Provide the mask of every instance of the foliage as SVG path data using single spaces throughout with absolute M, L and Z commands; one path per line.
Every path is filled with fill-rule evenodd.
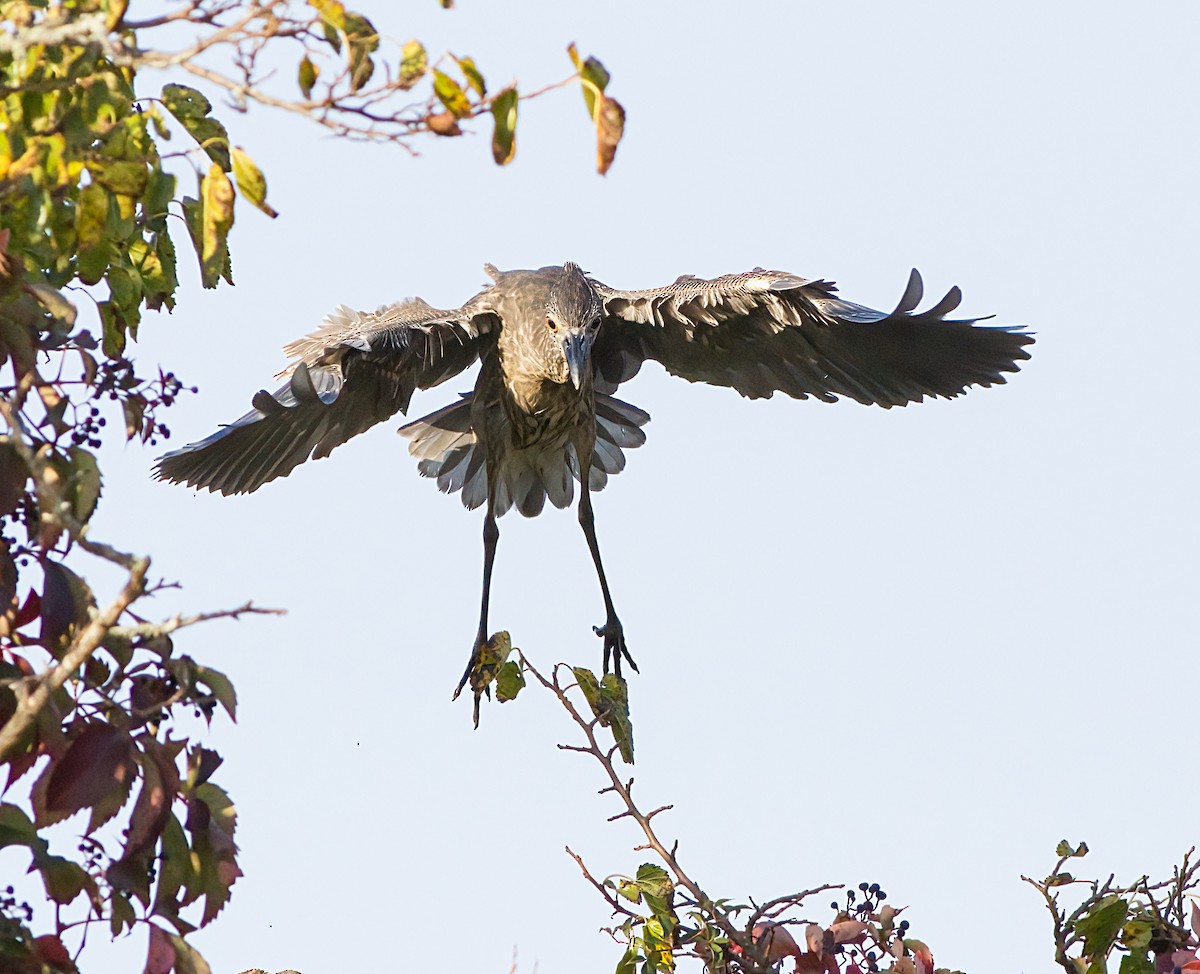
M 1042 880 L 1021 877 L 1041 893 L 1054 922 L 1055 961 L 1069 974 L 1086 974 L 1107 971 L 1109 962 L 1119 955 L 1119 974 L 1152 974 L 1156 971 L 1200 972 L 1200 909 L 1196 904 L 1194 891 L 1200 886 L 1200 863 L 1192 862 L 1193 849 L 1188 852 L 1169 880 L 1153 882 L 1145 875 L 1128 884 L 1117 884 L 1113 875 L 1102 881 L 1078 879 L 1064 868 L 1070 860 L 1082 858 L 1090 852 L 1085 842 L 1073 847 L 1064 839 L 1056 849 L 1058 860 L 1050 874 Z M 1076 903 L 1069 911 L 1061 899 L 1076 894 Z
M 878 884 L 860 883 L 856 890 L 829 883 L 759 903 L 711 897 L 680 863 L 677 842 L 668 846 L 655 829 L 654 818 L 674 807 L 668 804 L 644 813 L 633 795 L 634 778 L 622 779 L 613 762 L 618 752 L 626 764 L 632 764 L 632 728 L 625 682 L 609 675 L 599 682 L 589 670 L 559 666 L 546 678 L 522 655 L 521 664 L 543 688 L 553 693 L 584 737 L 583 745 L 559 744 L 561 750 L 588 755 L 599 764 L 608 782 L 600 792 L 615 795 L 624 807 L 608 821 L 633 819 L 646 839 L 634 852 L 653 852 L 659 861 L 641 863 L 632 876 L 616 874 L 597 881 L 578 854 L 565 849 L 610 908 L 618 923 L 605 931 L 624 948 L 616 967 L 616 974 L 646 974 L 674 970 L 681 959 L 695 958 L 714 974 L 766 974 L 791 957 L 797 972 L 836 974 L 894 971 L 898 974 L 934 974 L 932 955 L 924 943 L 908 936 L 909 922 L 896 919 L 903 909 L 892 906 Z M 832 901 L 833 918 L 823 926 L 806 915 L 806 901 L 827 891 L 844 889 L 844 902 Z M 572 696 L 576 690 L 593 714 L 587 718 Z M 614 736 L 612 745 L 602 744 L 597 733 L 604 727 Z M 803 949 L 792 934 L 791 928 L 803 929 Z M 562 682 L 560 672 L 570 672 L 571 682 Z
M 204 288 L 235 280 L 228 240 L 240 199 L 273 218 L 265 177 L 244 148 L 232 144 L 207 95 L 181 78 L 223 93 L 238 111 L 256 104 L 297 114 L 340 136 L 408 148 L 420 137 L 453 135 L 480 117 L 492 119 L 494 161 L 507 165 L 515 156 L 518 100 L 515 85 L 492 93 L 473 59 L 448 54 L 434 60 L 416 39 L 389 51 L 369 18 L 333 0 L 183 0 L 134 20 L 149 5 L 120 0 L 0 1 L 0 766 L 6 767 L 5 801 L 0 802 L 0 849 L 8 860 L 24 854 L 45 888 L 46 908 L 22 902 L 11 889 L 0 898 L 0 970 L 74 970 L 88 929 L 146 930 L 148 974 L 208 969 L 186 938 L 220 914 L 238 877 L 234 804 L 213 779 L 223 760 L 196 735 L 220 711 L 233 720 L 237 696 L 227 676 L 176 650 L 174 632 L 203 621 L 261 611 L 252 605 L 149 623 L 133 607 L 164 584 L 150 581 L 150 560 L 93 539 L 90 526 L 105 489 L 97 450 L 112 429 L 153 447 L 170 434 L 162 414 L 189 387 L 171 370 L 141 371 L 128 352 L 150 312 L 173 309 L 180 290 L 179 248 L 193 251 Z M 74 850 L 62 850 L 51 826 L 86 811 L 83 837 Z M 515 663 L 498 667 L 501 700 L 516 695 L 523 679 Z M 608 74 L 591 58 L 579 69 L 584 85 L 603 90 Z M 120 580 L 109 592 L 96 582 L 98 560 L 120 569 Z M 168 71 L 169 83 L 146 90 L 145 70 Z M 282 80 L 272 69 L 290 55 L 296 71 Z
M 633 739 L 624 682 L 610 676 L 599 682 L 591 671 L 558 665 L 547 678 L 522 655 L 519 662 L 538 684 L 555 696 L 583 736 L 583 744 L 559 744 L 561 750 L 588 755 L 598 763 L 607 782 L 600 792 L 616 796 L 623 808 L 608 821 L 633 820 L 646 840 L 634 847 L 634 853 L 652 853 L 657 861 L 640 863 L 632 875 L 613 874 L 599 880 L 569 847 L 565 850 L 610 909 L 616 923 L 604 929 L 622 948 L 615 974 L 648 974 L 673 970 L 685 959 L 697 960 L 711 974 L 766 974 L 778 971 L 790 959 L 796 974 L 952 974 L 936 966 L 929 946 L 910 935 L 910 922 L 899 917 L 909 908 L 893 906 L 878 883 L 861 882 L 855 887 L 825 884 L 760 902 L 711 897 L 682 864 L 677 841 L 670 844 L 659 835 L 653 820 L 674 806 L 662 805 L 646 813 L 634 797 L 634 778 L 622 779 L 613 761 L 618 753 L 631 765 L 621 738 Z M 1200 909 L 1195 904 L 1195 891 L 1200 885 L 1200 864 L 1193 863 L 1189 852 L 1170 880 L 1153 883 L 1145 876 L 1128 885 L 1076 879 L 1062 868 L 1069 860 L 1088 854 L 1086 843 L 1074 848 L 1064 841 L 1058 847 L 1059 862 L 1044 881 L 1022 878 L 1040 890 L 1054 919 L 1056 961 L 1070 974 L 1103 974 L 1114 955 L 1121 955 L 1119 974 L 1200 974 Z M 828 906 L 833 915 L 819 922 L 808 901 L 830 890 L 842 891 Z M 1061 893 L 1081 886 L 1087 889 L 1070 912 L 1059 903 Z M 600 730 L 607 728 L 614 743 L 601 742 Z M 580 696 L 592 715 L 577 703 Z

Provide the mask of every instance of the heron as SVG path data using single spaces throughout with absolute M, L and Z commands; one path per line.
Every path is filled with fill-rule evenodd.
M 761 268 L 707 279 L 686 275 L 665 286 L 639 290 L 611 289 L 573 264 L 504 272 L 485 264 L 491 283 L 459 308 L 441 310 L 415 297 L 365 313 L 342 306 L 311 333 L 283 348 L 293 362 L 278 374 L 282 387 L 253 395 L 250 412 L 209 436 L 158 458 L 156 478 L 230 495 L 251 492 L 408 408 L 414 392 L 439 385 L 478 361 L 482 364 L 472 393 L 400 428 L 421 473 L 472 510 L 484 506 L 482 586 L 478 628 L 466 670 L 453 694 L 456 699 L 478 665 L 487 642 L 491 580 L 499 536 L 497 519 L 513 508 L 528 518 L 541 513 L 547 499 L 558 509 L 570 506 L 578 483 L 578 517 L 597 574 L 606 616 L 594 630 L 603 640 L 603 670 L 620 678 L 623 661 L 636 671 L 613 600 L 597 541 L 591 495 L 625 467 L 624 451 L 643 445 L 648 413 L 613 396 L 650 359 L 682 379 L 732 388 L 751 400 L 781 394 L 833 403 L 841 397 L 888 408 L 1006 382 L 1005 373 L 1017 372 L 1034 337 L 1020 325 L 980 325 L 981 318 L 948 318 L 962 300 L 957 286 L 927 310 L 919 311 L 923 282 L 915 268 L 894 311 L 883 313 L 841 298 L 834 283 Z

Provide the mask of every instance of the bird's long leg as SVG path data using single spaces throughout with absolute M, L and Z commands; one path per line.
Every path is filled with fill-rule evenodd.
M 594 527 L 594 518 L 587 475 L 591 464 L 591 454 L 588 450 L 586 458 L 580 454 L 581 493 L 578 509 L 578 518 L 585 535 L 596 569 L 605 605 L 607 617 L 604 627 L 593 627 L 596 634 L 604 638 L 603 665 L 604 672 L 608 671 L 611 656 L 615 675 L 621 676 L 622 657 L 638 673 L 638 667 L 626 647 L 622 626 L 616 614 L 603 567 Z
M 483 531 L 484 553 L 483 576 L 479 626 L 471 656 L 452 698 L 456 699 L 468 682 L 472 672 L 479 660 L 482 648 L 486 645 L 488 637 L 487 630 L 492 571 L 499 535 L 498 525 L 494 513 L 495 478 L 489 465 L 488 492 L 488 499 Z

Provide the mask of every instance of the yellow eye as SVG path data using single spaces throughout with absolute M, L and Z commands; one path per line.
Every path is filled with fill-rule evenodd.
M 551 318 L 547 318 L 546 324 L 548 329 L 552 332 L 557 332 L 558 328 L 558 324 L 555 320 Z

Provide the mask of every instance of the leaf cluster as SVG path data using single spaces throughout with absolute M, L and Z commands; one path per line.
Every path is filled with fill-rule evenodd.
M 1074 846 L 1062 839 L 1056 848 L 1057 862 L 1045 879 L 1021 878 L 1040 892 L 1053 921 L 1056 962 L 1069 974 L 1104 974 L 1115 961 L 1121 974 L 1153 974 L 1156 970 L 1200 971 L 1200 910 L 1197 906 L 1195 892 L 1200 885 L 1200 863 L 1193 862 L 1194 849 L 1190 850 L 1168 880 L 1153 882 L 1145 875 L 1128 884 L 1117 883 L 1113 874 L 1104 880 L 1078 878 L 1064 867 L 1073 859 L 1083 859 L 1090 851 L 1084 842 Z

